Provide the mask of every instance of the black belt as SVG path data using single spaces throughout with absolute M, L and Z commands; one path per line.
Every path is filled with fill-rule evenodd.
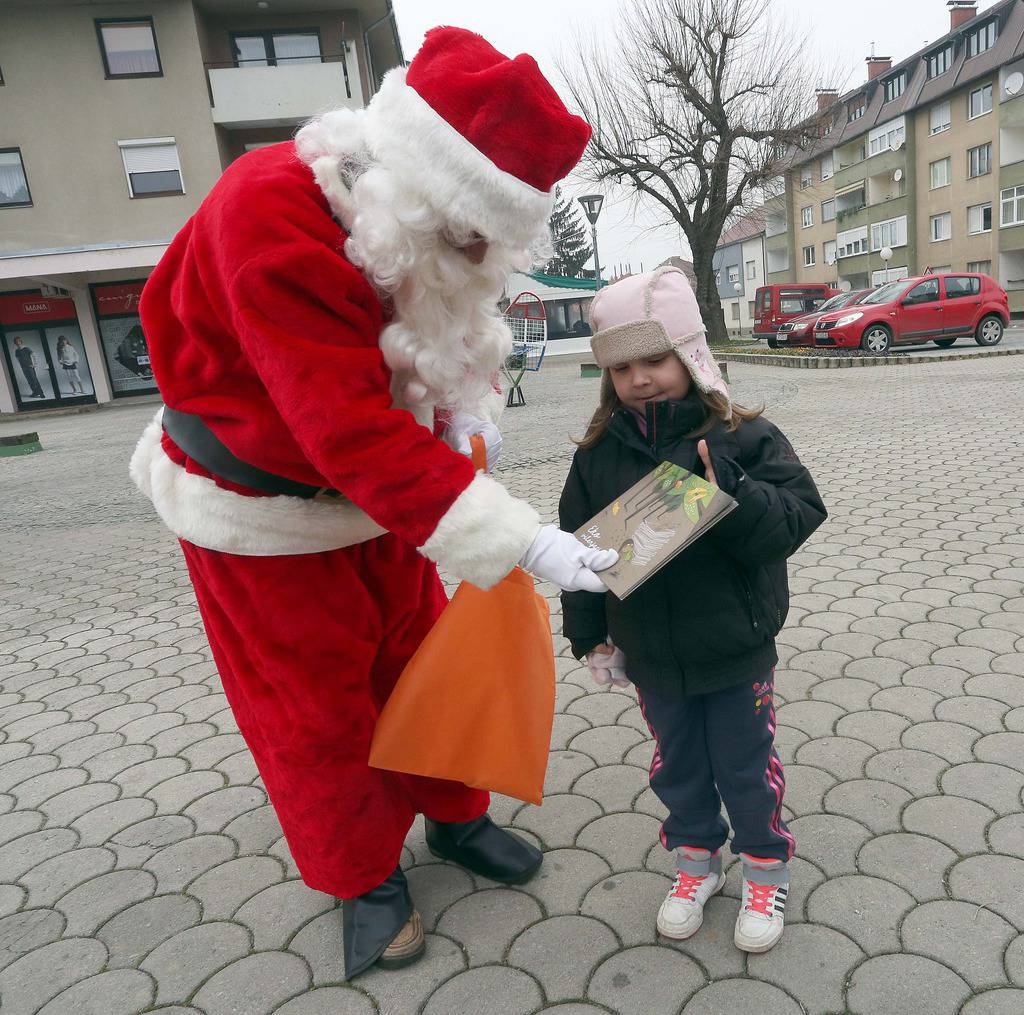
M 174 410 L 168 406 L 164 408 L 162 422 L 164 430 L 179 449 L 205 469 L 221 479 L 265 493 L 310 499 L 321 497 L 336 499 L 341 497 L 338 491 L 296 481 L 268 472 L 241 460 L 227 448 L 198 415 Z

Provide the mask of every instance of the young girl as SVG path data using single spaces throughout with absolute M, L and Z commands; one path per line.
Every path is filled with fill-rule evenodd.
M 670 267 L 622 280 L 599 293 L 591 309 L 593 355 L 603 370 L 600 404 L 577 451 L 560 501 L 560 527 L 572 532 L 665 460 L 706 476 L 738 501 L 738 507 L 623 601 L 611 593 L 563 592 L 563 629 L 577 658 L 585 657 L 597 683 L 633 684 L 657 745 L 650 771 L 650 785 L 670 813 L 660 832 L 663 846 L 676 852 L 677 878 L 657 916 L 658 931 L 669 938 L 687 939 L 701 927 L 705 902 L 724 886 L 721 851 L 730 831 L 720 812 L 723 799 L 733 828 L 732 850 L 742 859 L 743 895 L 734 935 L 737 947 L 750 952 L 765 952 L 781 938 L 793 838 L 781 816 L 784 785 L 782 766 L 774 747 L 773 679 L 777 657 L 774 640 L 788 613 L 787 559 L 826 518 L 826 511 L 811 477 L 782 433 L 758 414 L 735 406 L 708 347 L 694 293 L 682 272 Z

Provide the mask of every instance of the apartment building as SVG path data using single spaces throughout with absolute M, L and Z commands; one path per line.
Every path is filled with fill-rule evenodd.
M 987 272 L 1009 291 L 1011 312 L 1024 315 L 1024 0 L 1003 0 L 980 12 L 974 0 L 941 0 L 950 18 L 948 32 L 895 67 L 889 57 L 869 56 L 866 82 L 844 95 L 828 89 L 819 90 L 820 140 L 803 151 L 784 153 L 785 171 L 765 203 L 765 258 L 768 283 L 829 281 L 846 288 L 862 288 L 930 269 Z
M 0 0 L 0 414 L 152 394 L 156 391 L 137 308 L 143 284 L 169 243 L 230 162 L 252 148 L 288 139 L 302 121 L 319 111 L 340 106 L 363 107 L 375 91 L 384 72 L 404 61 L 390 0 Z
M 738 334 L 751 331 L 754 323 L 754 301 L 757 288 L 766 283 L 765 243 L 766 215 L 761 207 L 745 214 L 723 233 L 712 260 L 727 329 L 731 333 Z

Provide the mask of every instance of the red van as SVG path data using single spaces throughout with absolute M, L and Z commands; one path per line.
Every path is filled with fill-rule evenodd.
M 824 283 L 814 283 L 804 284 L 795 283 L 784 285 L 771 285 L 758 288 L 755 295 L 753 339 L 758 340 L 764 338 L 769 340 L 769 344 L 775 340 L 781 324 L 816 310 L 828 299 L 838 294 L 839 290 Z
M 979 346 L 993 346 L 999 343 L 1009 322 L 1007 292 L 988 275 L 956 272 L 911 277 L 881 286 L 855 306 L 822 315 L 814 327 L 815 346 L 857 348 L 876 354 L 885 354 L 893 345 L 916 344 L 931 341 L 943 348 L 953 345 L 959 337 L 972 337 Z

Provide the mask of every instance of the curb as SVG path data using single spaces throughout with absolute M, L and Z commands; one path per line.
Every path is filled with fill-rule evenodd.
M 764 354 L 722 353 L 715 357 L 721 362 L 747 363 L 757 365 L 775 366 L 796 369 L 823 369 L 878 366 L 887 367 L 922 365 L 932 363 L 971 360 L 1004 356 L 1024 355 L 1024 349 L 1015 348 L 1000 350 L 981 350 L 977 352 L 957 354 L 941 354 L 918 358 L 903 354 L 892 356 L 850 357 L 782 356 Z

